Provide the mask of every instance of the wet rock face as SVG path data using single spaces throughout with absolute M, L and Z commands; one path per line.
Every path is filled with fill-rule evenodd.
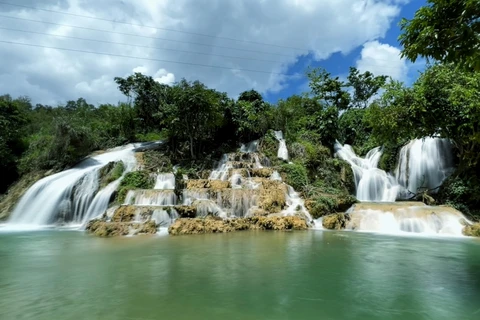
M 276 230 L 280 231 L 285 230 L 305 230 L 308 228 L 306 222 L 303 218 L 295 216 L 280 217 L 278 216 L 271 216 L 269 217 L 257 217 L 241 218 L 225 219 L 210 217 L 204 219 L 200 218 L 190 219 L 177 219 L 169 228 L 169 234 L 174 235 L 198 234 L 213 233 L 226 233 L 235 231 L 250 230 Z
M 342 213 L 338 213 L 336 214 L 328 215 L 324 217 L 322 223 L 324 228 L 332 230 L 338 230 L 345 229 L 347 225 L 348 221 L 350 221 L 350 216 L 347 214 Z

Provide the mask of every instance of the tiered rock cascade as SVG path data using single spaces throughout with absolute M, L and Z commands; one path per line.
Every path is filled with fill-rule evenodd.
M 182 177 L 181 185 L 186 186 L 179 193 L 175 188 L 175 175 L 171 173 L 158 174 L 155 189 L 129 191 L 123 204 L 107 211 L 101 219 L 91 221 L 87 227 L 89 231 L 103 236 L 118 235 L 132 235 L 144 233 L 154 233 L 166 227 L 171 235 L 222 232 L 228 232 L 238 230 L 279 230 L 306 229 L 312 223 L 312 219 L 304 205 L 303 201 L 290 186 L 282 182 L 279 173 L 271 168 L 268 158 L 258 152 L 251 152 L 251 148 L 243 148 L 244 152 L 225 154 L 216 169 L 212 171 L 207 179 L 190 179 Z M 157 228 L 152 228 L 153 223 Z

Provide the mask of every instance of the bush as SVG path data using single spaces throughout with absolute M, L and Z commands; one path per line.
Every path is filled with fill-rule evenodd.
M 469 173 L 464 173 L 463 177 L 456 176 L 452 176 L 445 181 L 439 191 L 437 196 L 440 203 L 448 204 L 475 220 L 480 220 L 480 180 L 473 171 Z
M 287 184 L 291 185 L 295 190 L 302 190 L 304 186 L 308 184 L 309 179 L 308 178 L 307 171 L 305 167 L 299 164 L 285 164 L 281 166 L 281 171 L 285 174 L 286 178 L 285 180 Z
M 125 175 L 120 184 L 116 199 L 117 202 L 122 203 L 124 202 L 126 195 L 129 190 L 140 189 L 150 189 L 154 187 L 155 183 L 155 179 L 152 178 L 148 172 L 144 171 L 133 171 L 135 172 L 130 172 Z

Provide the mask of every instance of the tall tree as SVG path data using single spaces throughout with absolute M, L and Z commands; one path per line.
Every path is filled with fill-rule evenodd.
M 376 76 L 372 73 L 368 71 L 361 73 L 357 68 L 351 67 L 348 77 L 348 81 L 347 85 L 353 89 L 353 96 L 351 100 L 352 107 L 365 108 L 369 106 L 370 101 L 379 91 L 386 83 L 388 77 L 383 75 L 379 76 Z
M 446 63 L 457 63 L 462 66 L 472 70 L 480 70 L 480 2 L 477 0 L 427 0 L 428 5 L 420 8 L 415 14 L 414 18 L 410 20 L 402 19 L 400 25 L 403 32 L 400 36 L 399 39 L 404 48 L 402 51 L 402 56 L 414 61 L 419 57 L 429 58 Z

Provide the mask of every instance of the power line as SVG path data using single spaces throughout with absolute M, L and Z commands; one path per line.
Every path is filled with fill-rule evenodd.
M 0 43 L 4 43 L 8 44 L 19 45 L 34 47 L 75 52 L 76 52 L 109 56 L 134 59 L 151 61 L 189 65 L 206 67 L 211 68 L 224 69 L 238 71 L 242 71 L 260 73 L 280 75 L 287 76 L 296 76 L 299 74 L 289 74 L 273 72 L 261 70 L 246 69 L 226 67 L 224 66 L 209 65 L 193 63 L 167 60 L 150 58 L 138 57 L 118 54 L 98 52 L 84 50 L 64 48 L 48 46 L 26 43 L 21 43 L 17 42 L 0 40 Z
M 237 59 L 250 60 L 264 62 L 283 63 L 285 62 L 274 60 L 270 60 L 253 58 L 236 56 L 232 56 L 200 52 L 183 50 L 150 46 L 141 45 L 110 41 L 105 40 L 91 39 L 72 36 L 59 35 L 55 34 L 33 31 L 21 30 L 19 29 L 7 28 L 0 26 L 0 30 L 6 30 L 10 31 L 28 33 L 35 34 L 44 35 L 63 38 L 80 40 L 111 44 L 128 46 L 133 47 L 145 48 L 157 50 L 162 50 L 193 54 L 196 54 L 208 56 L 214 56 L 226 58 Z
M 184 34 L 188 34 L 219 39 L 234 41 L 238 42 L 255 44 L 274 47 L 305 51 L 306 49 L 299 48 L 288 46 L 279 45 L 240 39 L 212 35 L 179 30 L 168 28 L 151 26 L 131 23 L 119 21 L 96 17 L 54 10 L 35 7 L 10 3 L 6 2 L 0 1 L 0 4 L 42 11 L 84 18 L 114 23 L 138 27 L 151 28 L 149 29 L 161 30 L 180 33 Z
M 157 37 L 147 36 L 135 34 L 119 32 L 115 31 L 111 31 L 100 29 L 70 25 L 44 21 L 22 18 L 18 17 L 14 17 L 6 15 L 0 15 L 0 17 L 17 20 L 40 23 L 80 29 L 108 33 L 137 37 L 166 41 L 174 42 L 178 43 L 191 44 L 200 46 L 227 49 L 248 52 L 265 54 L 281 56 L 288 57 L 293 57 L 290 55 L 276 53 L 254 50 L 238 48 L 208 44 L 193 42 L 169 39 Z

